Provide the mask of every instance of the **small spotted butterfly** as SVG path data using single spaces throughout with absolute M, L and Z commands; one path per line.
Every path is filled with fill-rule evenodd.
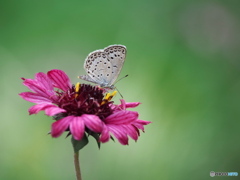
M 106 48 L 94 51 L 89 54 L 85 60 L 84 64 L 84 68 L 87 74 L 88 75 L 82 75 L 78 77 L 83 80 L 84 80 L 100 85 L 100 87 L 105 88 L 114 89 L 114 83 L 118 77 L 119 75 L 125 60 L 126 54 L 126 47 L 122 45 L 111 45 L 107 47 Z

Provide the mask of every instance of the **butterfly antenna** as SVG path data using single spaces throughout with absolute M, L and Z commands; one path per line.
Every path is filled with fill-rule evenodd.
M 123 99 L 123 97 L 119 90 L 115 87 L 117 90 L 122 99 Z
M 128 74 L 123 77 L 117 80 L 115 83 L 116 85 L 116 83 L 124 78 L 128 77 Z M 121 97 L 122 99 L 123 97 L 119 90 L 115 87 L 119 93 L 119 94 Z
M 115 82 L 115 84 L 124 78 L 128 77 L 128 74 L 123 77 L 119 79 Z

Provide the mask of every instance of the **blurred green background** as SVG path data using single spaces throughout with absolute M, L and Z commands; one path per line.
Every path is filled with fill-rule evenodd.
M 221 172 L 235 171 L 240 173 L 240 144 L 239 140 L 240 114 L 239 106 L 240 98 L 240 35 L 240 2 L 232 0 L 228 1 L 170 0 L 126 0 L 118 1 L 114 0 L 90 1 L 73 0 L 67 1 L 48 1 L 6 0 L 0 2 L 0 16 L 1 110 L 2 115 L 0 128 L 1 132 L 0 159 L 0 179 L 16 179 L 20 180 L 31 179 L 42 180 L 75 179 L 73 160 L 73 153 L 69 137 L 65 140 L 64 136 L 54 139 L 47 135 L 53 120 L 42 113 L 35 115 L 29 116 L 27 110 L 32 104 L 21 99 L 17 94 L 28 90 L 22 84 L 21 77 L 33 78 L 35 73 L 56 69 L 64 70 L 70 77 L 73 83 L 79 82 L 78 75 L 84 74 L 83 63 L 86 56 L 92 51 L 103 48 L 112 44 L 122 44 L 128 47 L 127 58 L 120 77 L 129 73 L 129 77 L 120 81 L 117 86 L 126 101 L 131 102 L 138 101 L 142 103 L 137 109 L 140 114 L 140 119 L 153 121 L 141 135 L 137 143 L 131 140 L 129 146 L 123 146 L 116 142 L 110 142 L 102 145 L 101 151 L 97 147 L 95 141 L 91 138 L 89 145 L 80 152 L 81 168 L 84 180 L 121 180 L 198 179 L 208 179 L 210 171 Z M 118 105 L 120 96 L 116 96 L 114 100 Z

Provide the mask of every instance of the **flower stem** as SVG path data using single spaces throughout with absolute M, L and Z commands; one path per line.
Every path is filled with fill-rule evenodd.
M 79 158 L 79 152 L 75 152 L 74 155 L 74 162 L 76 175 L 76 179 L 78 180 L 82 180 L 81 175 L 80 167 Z

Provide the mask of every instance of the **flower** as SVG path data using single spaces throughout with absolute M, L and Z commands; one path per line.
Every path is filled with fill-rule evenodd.
M 137 119 L 138 117 L 138 112 L 126 110 L 129 108 L 136 108 L 141 103 L 128 103 L 122 99 L 120 105 L 115 105 L 111 99 L 117 93 L 115 92 L 105 94 L 105 90 L 98 87 L 84 84 L 80 84 L 72 85 L 69 78 L 64 71 L 55 69 L 50 71 L 46 74 L 41 72 L 36 74 L 34 79 L 27 79 L 23 78 L 23 85 L 27 86 L 32 92 L 23 92 L 19 94 L 23 99 L 37 104 L 29 108 L 29 114 L 36 114 L 40 111 L 45 111 L 45 115 L 52 116 L 56 121 L 52 125 L 50 133 L 52 137 L 59 137 L 64 131 L 69 131 L 69 135 L 71 134 L 75 140 L 81 140 L 84 136 L 85 133 L 97 135 L 97 140 L 104 143 L 110 140 L 112 134 L 116 137 L 121 144 L 126 145 L 128 144 L 128 136 L 137 141 L 139 134 L 140 136 L 139 129 L 144 130 L 144 126 L 152 122 Z
M 141 103 L 126 103 L 125 100 L 121 99 L 121 104 L 119 105 L 112 105 L 112 107 L 113 113 L 107 117 L 104 121 L 102 134 L 100 138 L 101 143 L 102 142 L 106 142 L 108 141 L 110 137 L 110 133 L 112 133 L 118 140 L 121 144 L 126 145 L 128 144 L 128 134 L 133 140 L 137 141 L 139 134 L 140 136 L 139 130 L 140 128 L 143 132 L 144 130 L 144 126 L 152 122 L 148 121 L 138 120 L 138 113 L 139 112 L 126 110 L 126 108 L 132 108 L 136 107 Z

